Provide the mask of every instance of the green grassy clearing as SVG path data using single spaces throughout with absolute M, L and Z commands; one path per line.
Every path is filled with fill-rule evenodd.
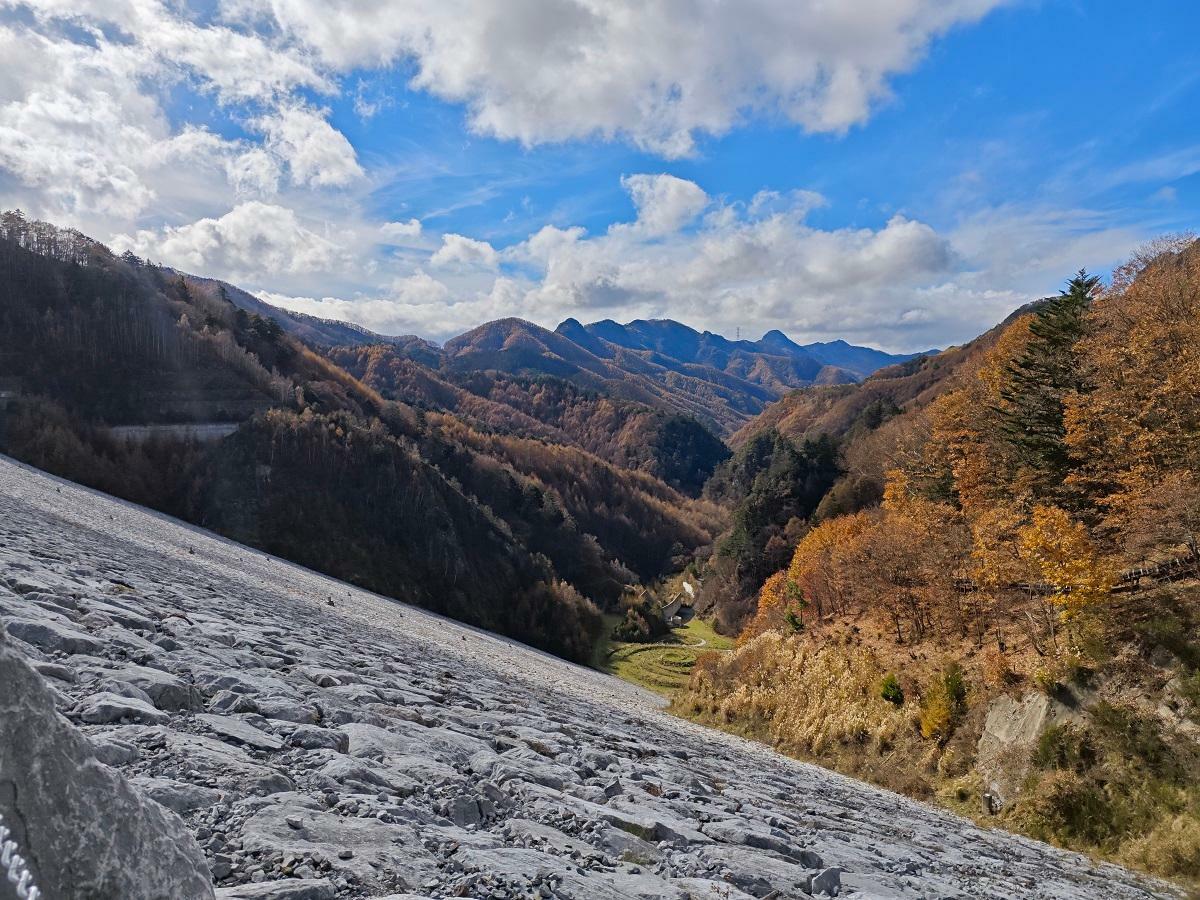
M 687 684 L 694 663 L 701 653 L 729 650 L 733 645 L 732 639 L 716 633 L 710 624 L 695 616 L 683 626 L 672 629 L 672 633 L 659 644 L 648 644 L 613 642 L 609 636 L 612 628 L 620 621 L 620 616 L 605 616 L 605 634 L 598 646 L 594 662 L 595 667 L 628 681 L 668 697 Z

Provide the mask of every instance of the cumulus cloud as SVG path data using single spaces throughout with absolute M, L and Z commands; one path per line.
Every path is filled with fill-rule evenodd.
M 583 138 L 617 139 L 668 158 L 693 154 L 698 137 L 723 134 L 756 115 L 815 132 L 839 133 L 865 120 L 888 95 L 888 81 L 915 66 L 931 40 L 955 26 L 975 21 L 1005 0 L 743 0 L 522 0 L 504 5 L 486 0 L 218 0 L 202 7 L 170 0 L 0 0 L 0 186 L 6 202 L 170 265 L 273 290 L 293 308 L 362 322 L 380 330 L 443 337 L 490 318 L 516 314 L 551 326 L 564 317 L 672 316 L 724 332 L 777 326 L 800 338 L 846 337 L 906 350 L 972 335 L 1082 263 L 1113 261 L 1145 236 L 1080 210 L 991 209 L 968 214 L 938 230 L 910 213 L 858 228 L 814 228 L 808 215 L 827 201 L 817 192 L 762 192 L 745 202 L 728 201 L 670 173 L 633 174 L 621 179 L 636 215 L 595 232 L 562 225 L 563 212 L 508 247 L 432 228 L 438 209 L 411 209 L 422 217 L 388 222 L 373 212 L 381 196 L 412 200 L 386 181 L 404 162 L 358 154 L 324 108 L 346 93 L 363 117 L 391 97 L 388 78 L 410 77 L 409 87 L 463 105 L 474 131 L 530 145 Z M 1120 177 L 1161 181 L 1195 163 L 1182 155 Z
M 429 267 L 396 277 L 385 289 L 342 299 L 287 298 L 283 305 L 309 313 L 358 322 L 386 333 L 414 332 L 440 340 L 490 319 L 516 315 L 552 327 L 567 316 L 598 318 L 673 317 L 730 334 L 737 327 L 781 328 L 800 338 L 846 337 L 904 350 L 940 342 L 946 326 L 978 315 L 984 327 L 1015 304 L 1010 297 L 982 298 L 961 281 L 968 268 L 949 238 L 924 223 L 898 215 L 876 228 L 821 230 L 806 223 L 816 195 L 800 192 L 754 203 L 727 205 L 704 197 L 704 206 L 663 200 L 671 191 L 647 191 L 669 210 L 686 210 L 671 216 L 662 211 L 662 227 L 643 227 L 650 201 L 639 203 L 637 219 L 592 236 L 582 228 L 543 227 L 501 253 L 487 243 L 456 234 L 443 234 L 441 246 L 424 258 Z M 695 221 L 695 228 L 681 229 L 678 224 Z
M 186 225 L 155 230 L 141 230 L 131 236 L 121 236 L 112 242 L 117 251 L 130 250 L 137 254 L 180 269 L 232 279 L 260 280 L 270 274 L 306 274 L 328 272 L 347 262 L 346 253 L 336 245 L 303 225 L 293 210 L 276 205 L 250 200 L 237 206 L 219 218 L 204 218 Z
M 422 223 L 416 217 L 405 221 L 397 221 L 387 222 L 380 226 L 379 230 L 382 236 L 389 240 L 396 240 L 420 237 L 422 230 Z
M 906 0 L 902 2 L 829 3 L 824 0 L 746 0 L 737 4 L 690 0 L 537 0 L 500 4 L 487 0 L 409 0 L 402 4 L 345 0 L 269 0 L 270 14 L 278 28 L 331 66 L 343 69 L 413 60 L 414 86 L 468 107 L 473 128 L 482 133 L 530 144 L 594 136 L 627 138 L 639 146 L 672 158 L 692 153 L 697 133 L 723 134 L 752 112 L 780 116 L 814 132 L 840 132 L 867 119 L 873 105 L 888 95 L 888 78 L 913 68 L 932 39 L 957 25 L 976 21 L 1004 0 Z M 261 7 L 225 0 L 227 16 L 261 19 Z
M 669 174 L 639 174 L 622 177 L 621 185 L 629 193 L 637 211 L 637 218 L 634 226 L 651 236 L 661 236 L 677 231 L 696 218 L 709 202 L 708 194 L 695 183 Z
M 353 148 L 344 136 L 330 125 L 323 113 L 301 104 L 290 104 L 271 114 L 255 120 L 254 127 L 266 134 L 266 148 L 287 162 L 293 183 L 318 187 L 347 186 L 364 175 Z
M 472 239 L 458 234 L 448 233 L 443 235 L 442 245 L 432 256 L 430 260 L 431 264 L 438 267 L 462 266 L 471 267 L 495 268 L 499 261 L 499 254 L 488 242 Z
M 615 227 L 595 238 L 545 227 L 509 255 L 532 267 L 528 307 L 550 317 L 586 312 L 586 316 L 679 316 L 684 309 L 689 321 L 729 331 L 752 323 L 812 335 L 880 333 L 914 327 L 923 287 L 942 283 L 957 273 L 960 263 L 948 239 L 926 224 L 897 215 L 880 228 L 823 230 L 810 227 L 805 220 L 813 195 L 799 193 L 788 202 L 778 197 L 770 204 L 751 204 L 749 208 L 724 206 L 693 231 L 678 231 L 678 222 L 690 220 L 699 212 L 696 202 L 662 228 Z M 646 207 L 639 205 L 639 222 Z
M 0 52 L 6 61 L 0 76 L 0 175 L 7 183 L 8 202 L 19 202 L 33 213 L 99 231 L 100 238 L 164 209 L 176 216 L 211 214 L 237 198 L 274 196 L 285 176 L 294 186 L 325 188 L 346 186 L 364 176 L 351 146 L 321 112 L 297 97 L 297 91 L 331 93 L 338 88 L 309 50 L 281 45 L 277 38 L 210 20 L 194 21 L 186 7 L 161 0 L 81 0 L 69 3 L 58 0 L 0 0 L 0 10 L 18 8 L 18 15 L 0 16 Z M 214 98 L 218 115 L 250 132 L 251 137 L 223 137 L 207 125 L 172 121 L 179 111 L 166 112 L 165 101 L 177 87 Z

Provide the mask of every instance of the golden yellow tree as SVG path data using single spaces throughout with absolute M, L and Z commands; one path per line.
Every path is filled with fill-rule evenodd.
M 1099 504 L 1101 531 L 1132 558 L 1183 544 L 1196 554 L 1200 532 L 1200 358 L 1200 243 L 1174 240 L 1142 253 L 1115 275 L 1114 286 L 1091 309 L 1091 335 L 1080 344 L 1089 388 L 1068 399 L 1066 417 L 1067 441 L 1079 466 L 1069 480 Z
M 1069 620 L 1085 610 L 1097 607 L 1109 598 L 1115 579 L 1113 568 L 1100 554 L 1083 524 L 1072 520 L 1063 509 L 1052 506 L 1039 505 L 1034 508 L 1030 523 L 1019 530 L 1018 534 L 1021 557 L 1034 566 L 1050 590 L 1049 600 L 1062 610 L 1063 618 Z

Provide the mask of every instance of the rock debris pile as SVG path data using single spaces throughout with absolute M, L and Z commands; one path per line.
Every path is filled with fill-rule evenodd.
M 0 613 L 7 636 L 1 660 L 36 670 L 57 726 L 94 759 L 87 770 L 113 780 L 124 804 L 161 803 L 160 832 L 184 823 L 196 846 L 178 851 L 211 877 L 216 897 L 309 900 L 356 897 L 603 898 L 967 897 L 1141 898 L 1166 894 L 1166 886 L 1004 833 L 985 831 L 957 818 L 668 716 L 642 691 L 510 642 L 398 604 L 0 459 Z M 0 740 L 0 812 L 20 818 L 39 810 L 14 762 L 26 722 L 6 721 Z M 176 897 L 213 896 L 184 872 Z M 152 897 L 163 888 L 149 881 L 124 893 L 91 896 Z M 93 813 L 118 825 L 128 810 L 115 801 Z M 96 844 L 95 868 L 116 865 L 106 845 Z M 58 829 L 96 827 L 63 820 Z

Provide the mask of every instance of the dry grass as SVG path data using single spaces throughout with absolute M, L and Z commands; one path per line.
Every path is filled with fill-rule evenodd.
M 997 817 L 982 813 L 983 778 L 975 766 L 976 748 L 990 702 L 1003 691 L 1025 694 L 1039 687 L 1039 670 L 1050 688 L 1083 675 L 1075 665 L 1046 676 L 1050 664 L 1027 653 L 1004 653 L 947 637 L 936 646 L 898 646 L 864 619 L 827 625 L 799 636 L 771 630 L 748 641 L 732 653 L 703 660 L 671 707 L 676 713 L 773 745 L 782 751 L 909 795 L 937 802 L 989 826 L 1000 826 L 1174 880 L 1190 891 L 1200 888 L 1200 748 L 1186 727 L 1200 703 L 1192 698 L 1193 681 L 1200 683 L 1200 647 L 1195 626 L 1200 586 L 1172 585 L 1169 604 L 1160 590 L 1140 596 L 1110 633 L 1104 660 L 1090 659 L 1088 680 L 1088 713 L 1082 725 L 1049 730 L 1031 758 L 1032 769 L 1022 794 Z M 1153 647 L 1168 648 L 1176 661 L 1165 671 L 1145 662 Z M 905 697 L 899 706 L 884 699 L 885 677 L 894 673 Z M 1175 704 L 1185 725 L 1167 727 L 1158 720 L 1163 703 Z
M 881 697 L 880 684 L 885 673 L 875 656 L 867 651 L 815 646 L 769 631 L 741 647 L 728 659 L 715 658 L 695 670 L 688 691 L 676 704 L 687 713 L 726 724 L 739 723 L 750 731 L 761 731 L 772 743 L 791 752 L 820 757 L 838 746 L 868 747 L 884 752 L 901 736 L 912 732 L 911 713 Z

